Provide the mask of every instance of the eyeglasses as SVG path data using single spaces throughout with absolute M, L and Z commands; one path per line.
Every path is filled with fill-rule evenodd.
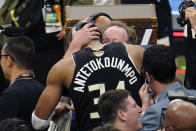
M 8 55 L 1 55 L 1 57 L 4 56 L 10 56 Z
M 4 56 L 10 56 L 13 61 L 15 61 L 15 59 L 11 56 L 7 54 L 3 55 L 1 55 L 0 59 L 1 61 L 1 57 Z
M 5 56 L 10 56 L 8 55 L 1 55 L 0 59 L 0 61 L 2 57 Z

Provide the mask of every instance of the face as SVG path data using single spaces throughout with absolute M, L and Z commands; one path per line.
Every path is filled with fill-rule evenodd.
M 126 114 L 126 118 L 127 126 L 135 129 L 132 130 L 134 131 L 139 131 L 142 127 L 142 125 L 139 119 L 138 119 L 140 115 L 140 114 L 142 111 L 140 107 L 138 106 L 133 98 L 129 96 L 127 100 L 129 103 L 127 106 L 127 111 L 125 112 Z
M 5 49 L 6 43 L 1 51 L 1 61 L 0 61 L 3 72 L 6 79 L 9 79 L 9 69 L 7 68 L 8 62 L 8 58 L 7 53 L 4 51 L 4 47 Z
M 122 28 L 117 26 L 112 26 L 110 27 L 104 31 L 103 39 L 103 43 L 106 44 L 109 42 L 121 42 L 126 43 L 128 39 L 128 35 L 125 29 Z

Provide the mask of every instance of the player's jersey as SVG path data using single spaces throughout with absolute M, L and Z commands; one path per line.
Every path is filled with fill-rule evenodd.
M 101 124 L 97 110 L 97 106 L 98 100 L 101 94 L 102 94 L 106 91 L 114 89 L 126 89 L 130 91 L 133 97 L 137 103 L 140 103 L 139 92 L 140 87 L 142 86 L 143 82 L 140 75 L 128 54 L 125 45 L 121 43 L 112 43 L 105 46 L 101 49 L 96 51 L 90 48 L 86 48 L 72 55 L 76 66 L 75 69 L 74 74 L 71 85 L 69 89 L 69 93 L 73 102 L 76 112 L 76 126 L 78 129 L 78 131 L 85 131 L 90 130 L 97 126 Z

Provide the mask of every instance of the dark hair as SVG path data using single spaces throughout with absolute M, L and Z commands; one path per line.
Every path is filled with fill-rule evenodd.
M 131 96 L 130 92 L 129 92 L 125 90 L 119 89 L 115 89 L 117 90 L 110 90 L 101 95 L 98 102 L 98 110 L 100 117 L 103 121 L 105 123 L 109 123 L 113 124 L 116 119 L 116 113 L 118 109 L 121 109 L 125 111 L 127 110 L 126 106 L 128 105 L 128 102 L 125 100 L 129 97 L 127 96 Z
M 7 119 L 0 121 L 0 131 L 34 131 L 30 124 L 29 125 L 26 121 L 16 118 L 10 118 L 12 119 Z
M 93 131 L 121 131 L 110 124 L 106 124 L 102 126 L 99 126 L 93 129 Z
M 127 39 L 127 43 L 136 44 L 138 44 L 138 40 L 137 35 L 133 29 L 127 26 L 127 24 L 120 21 L 112 21 L 108 26 L 104 27 L 104 28 L 102 32 L 103 32 L 109 28 L 113 26 L 116 26 L 120 28 L 123 28 L 127 33 L 128 38 Z
M 35 54 L 35 50 L 33 41 L 29 38 L 25 36 L 19 36 L 17 37 L 13 37 L 9 39 L 8 40 L 4 50 L 10 57 L 12 57 L 13 60 L 17 63 L 18 67 L 22 68 L 31 69 L 31 66 L 33 58 Z
M 176 69 L 175 58 L 173 53 L 169 46 L 168 47 L 164 45 L 155 45 L 146 49 L 144 53 L 143 60 L 142 65 L 143 63 L 143 68 L 144 72 L 147 72 L 154 77 L 154 79 L 162 83 L 168 83 L 172 82 L 175 78 Z

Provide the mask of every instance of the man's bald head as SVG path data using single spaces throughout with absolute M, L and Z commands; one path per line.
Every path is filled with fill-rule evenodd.
M 165 119 L 165 125 L 166 131 L 178 131 L 176 130 L 183 131 L 196 131 L 196 105 L 192 104 L 192 103 L 180 100 L 176 101 L 175 101 L 170 104 L 166 112 Z

